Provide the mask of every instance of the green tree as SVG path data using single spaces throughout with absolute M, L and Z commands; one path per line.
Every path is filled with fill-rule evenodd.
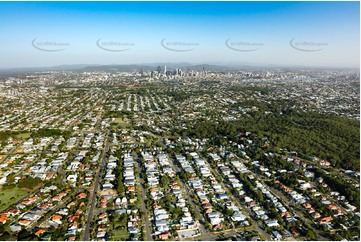
M 311 240 L 317 239 L 316 238 L 316 236 L 315 231 L 314 233 L 312 229 L 308 229 L 306 233 L 306 237 Z
M 37 186 L 43 183 L 41 179 L 39 178 L 27 177 L 27 178 L 19 180 L 18 185 L 19 188 L 26 188 L 32 190 Z

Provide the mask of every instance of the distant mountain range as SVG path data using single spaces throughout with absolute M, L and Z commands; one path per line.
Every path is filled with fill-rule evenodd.
M 26 73 L 35 72 L 58 71 L 64 71 L 87 72 L 101 71 L 110 72 L 135 71 L 141 71 L 139 70 L 150 71 L 156 71 L 159 65 L 163 69 L 165 65 L 169 71 L 178 68 L 185 70 L 192 70 L 194 71 L 203 70 L 203 68 L 208 71 L 222 71 L 239 70 L 241 67 L 231 67 L 219 65 L 199 64 L 195 65 L 188 63 L 148 63 L 146 64 L 141 64 L 119 65 L 95 65 L 97 64 L 90 65 L 84 64 L 68 65 L 64 65 L 48 67 L 36 67 L 14 68 L 6 68 L 0 69 L 0 73 Z
M 64 65 L 45 67 L 30 67 L 10 68 L 0 68 L 0 72 L 3 73 L 14 73 L 35 72 L 54 71 L 70 71 L 77 70 L 88 67 L 94 66 L 98 66 L 99 65 L 80 64 L 76 64 L 72 65 Z
M 316 67 L 309 67 L 293 66 L 283 67 L 275 65 L 263 65 L 251 63 L 218 65 L 219 64 L 195 64 L 187 63 L 181 62 L 183 63 L 149 63 L 139 64 L 121 65 L 115 64 L 109 65 L 87 64 L 61 65 L 57 66 L 45 67 L 36 67 L 14 68 L 0 68 L 0 75 L 23 74 L 28 74 L 36 72 L 61 71 L 86 72 L 111 72 L 142 71 L 156 71 L 159 65 L 163 69 L 165 65 L 168 70 L 173 70 L 177 68 L 184 70 L 196 71 L 200 71 L 204 69 L 207 71 L 230 71 L 249 70 L 270 69 L 274 68 L 287 69 L 320 69 Z M 319 67 L 322 69 L 327 69 L 329 68 L 323 67 Z

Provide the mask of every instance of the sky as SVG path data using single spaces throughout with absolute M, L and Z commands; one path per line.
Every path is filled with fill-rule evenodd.
M 238 64 L 323 67 L 360 67 L 360 2 L 0 2 L 0 68 L 33 67 L 80 64 L 132 64 L 166 62 L 186 62 L 196 64 L 215 64 L 238 65 Z

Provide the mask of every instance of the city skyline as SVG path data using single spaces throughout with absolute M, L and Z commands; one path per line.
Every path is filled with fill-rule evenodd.
M 4 57 L 0 62 L 0 69 L 8 68 L 37 67 L 80 64 L 116 65 L 164 62 L 177 63 L 181 62 L 209 64 L 237 65 L 247 63 L 251 65 L 262 65 L 359 68 L 360 63 L 359 30 L 359 2 L 180 2 L 29 2 L 0 2 L 0 6 L 3 12 L 0 18 L 0 27 L 3 33 L 0 50 Z

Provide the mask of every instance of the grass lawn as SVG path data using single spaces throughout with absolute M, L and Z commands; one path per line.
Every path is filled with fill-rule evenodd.
M 113 119 L 112 123 L 123 124 L 124 123 L 123 118 L 114 118 L 114 121 Z
M 0 211 L 4 210 L 5 209 L 11 205 L 13 203 L 19 199 L 27 194 L 28 194 L 28 192 L 17 188 L 15 188 L 4 190 L 1 187 L 0 189 Z M 10 198 L 14 197 L 13 198 L 13 199 Z
M 113 231 L 114 235 L 111 239 L 115 241 L 120 241 L 129 240 L 129 237 L 130 235 L 126 229 L 116 229 Z
M 26 139 L 30 138 L 31 133 L 29 132 L 25 133 L 21 133 L 17 135 L 16 134 L 16 138 L 21 139 Z
M 112 122 L 112 124 L 115 124 L 120 127 L 124 128 L 129 127 L 129 123 L 126 122 L 122 119 L 124 118 L 115 118 Z

